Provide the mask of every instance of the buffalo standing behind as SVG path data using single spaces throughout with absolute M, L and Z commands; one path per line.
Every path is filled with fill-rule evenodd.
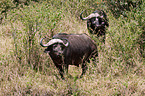
M 105 39 L 106 27 L 110 26 L 109 25 L 106 13 L 102 10 L 97 10 L 95 11 L 88 16 L 84 18 L 83 19 L 82 15 L 84 11 L 81 12 L 80 17 L 82 20 L 87 20 L 87 27 L 89 31 L 90 34 L 96 34 L 98 37 L 103 36 L 103 41 L 105 44 Z

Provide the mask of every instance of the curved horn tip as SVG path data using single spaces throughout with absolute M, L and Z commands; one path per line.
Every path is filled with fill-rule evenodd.
M 82 20 L 86 20 L 82 17 L 82 15 L 85 10 L 80 13 L 80 17 Z
M 43 38 L 40 40 L 40 45 L 43 47 L 47 47 L 47 44 L 43 44 L 42 42 L 44 38 L 45 39 L 47 37 Z
M 69 46 L 69 42 L 68 41 L 65 45 L 67 48 Z
M 42 42 L 44 38 L 43 37 L 40 41 L 40 44 L 43 48 L 44 46 L 42 43 Z
M 63 41 L 63 45 L 67 47 L 69 46 L 69 43 L 68 39 L 64 38 L 60 40 L 62 40 Z M 64 43 L 63 39 L 64 41 L 65 39 L 66 43 Z

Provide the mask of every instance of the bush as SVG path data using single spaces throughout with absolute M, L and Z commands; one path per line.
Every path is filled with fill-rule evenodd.
M 15 5 L 13 2 L 13 0 L 1 0 L 0 3 L 0 14 L 1 12 L 0 17 L 0 22 L 2 22 L 2 20 L 6 15 L 7 17 L 7 11 L 8 11 L 16 6 Z
M 31 65 L 32 68 L 39 68 L 35 66 L 41 65 L 39 66 L 43 65 L 40 63 L 42 62 L 41 60 L 40 51 L 41 49 L 38 41 L 43 37 L 45 36 L 50 38 L 51 37 L 54 35 L 53 31 L 55 28 L 56 27 L 56 23 L 60 20 L 62 16 L 61 15 L 61 10 L 53 11 L 54 9 L 49 4 L 45 3 L 44 5 L 44 3 L 39 5 L 37 4 L 32 5 L 34 6 L 29 6 L 22 9 L 21 7 L 20 10 L 14 10 L 10 16 L 9 18 L 11 19 L 13 30 L 13 36 L 15 47 L 15 55 L 21 64 L 26 65 L 28 64 Z M 20 29 L 17 27 L 20 22 L 22 23 L 22 25 L 18 27 L 22 27 L 22 30 L 18 30 Z M 16 26 L 14 25 L 15 23 L 16 25 Z
M 86 0 L 81 1 L 77 0 L 71 0 L 67 1 L 59 0 L 41 0 L 38 2 L 31 2 L 27 5 L 23 5 L 23 7 L 18 7 L 11 10 L 7 11 L 7 17 L 1 25 L 0 23 L 0 49 L 0 68 L 1 72 L 0 79 L 0 94 L 4 95 L 102 95 L 136 95 L 143 96 L 145 93 L 145 77 L 145 60 L 141 55 L 139 49 L 141 48 L 142 55 L 144 52 L 144 14 L 144 2 L 137 8 L 129 7 L 130 11 L 125 11 L 126 9 L 123 10 L 128 17 L 125 17 L 121 15 L 117 18 L 115 18 L 111 11 L 107 7 L 105 2 L 101 3 L 101 0 Z M 43 49 L 39 43 L 40 39 L 44 37 L 51 38 L 54 34 L 62 32 L 68 33 L 88 33 L 86 25 L 86 22 L 82 22 L 79 17 L 80 12 L 86 9 L 86 10 L 87 15 L 97 9 L 102 9 L 106 11 L 108 16 L 109 22 L 109 27 L 107 30 L 105 44 L 102 44 L 99 40 L 96 42 L 98 49 L 99 55 L 95 61 L 90 60 L 90 63 L 87 63 L 88 69 L 85 75 L 80 79 L 76 78 L 81 74 L 81 69 L 70 65 L 68 74 L 69 75 L 65 74 L 67 80 L 62 80 L 59 78 L 60 76 L 58 71 L 51 60 L 48 54 L 43 53 Z M 94 41 L 99 38 L 92 36 Z
M 111 10 L 111 11 L 116 18 L 117 18 L 121 15 L 125 16 L 126 18 L 127 16 L 126 11 L 130 11 L 132 6 L 132 8 L 136 8 L 140 7 L 141 3 L 142 5 L 142 0 L 135 1 L 133 0 L 119 0 L 121 1 L 117 0 L 107 0 L 106 3 L 107 7 L 108 5 L 109 10 Z

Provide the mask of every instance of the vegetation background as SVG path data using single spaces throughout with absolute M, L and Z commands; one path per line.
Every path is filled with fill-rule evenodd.
M 70 95 L 77 96 L 82 95 L 91 96 L 89 95 L 110 96 L 144 96 L 145 94 L 145 27 L 145 0 L 104 0 L 59 0 L 0 0 L 0 67 L 0 94 L 3 96 L 7 96 L 11 95 L 18 96 L 27 95 L 38 96 L 57 95 L 70 96 Z M 109 27 L 106 31 L 106 41 L 104 45 L 94 35 L 90 35 L 96 42 L 98 46 L 99 56 L 98 56 L 95 64 L 91 62 L 87 63 L 88 69 L 85 75 L 80 79 L 75 78 L 81 73 L 81 68 L 79 68 L 72 66 L 69 67 L 69 74 L 65 76 L 67 80 L 61 80 L 58 72 L 48 54 L 43 53 L 44 49 L 39 44 L 40 39 L 44 37 L 51 38 L 54 34 L 63 32 L 68 33 L 87 33 L 89 36 L 85 21 L 80 20 L 79 16 L 82 11 L 86 10 L 84 13 L 84 17 L 96 10 L 97 9 L 102 9 L 107 13 L 109 21 Z

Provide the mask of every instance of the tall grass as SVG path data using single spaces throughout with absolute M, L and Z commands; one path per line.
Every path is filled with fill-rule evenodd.
M 23 8 L 19 6 L 19 7 L 12 9 L 7 12 L 7 18 L 5 18 L 0 26 L 0 68 L 1 73 L 0 80 L 0 94 L 5 96 L 6 95 L 42 95 L 40 96 L 47 95 L 99 95 L 103 96 L 112 95 L 126 95 L 141 96 L 145 95 L 145 61 L 143 56 L 144 52 L 144 13 L 144 0 L 139 7 L 135 8 L 131 7 L 129 11 L 125 10 L 124 11 L 127 16 L 121 15 L 117 18 L 113 16 L 115 15 L 108 9 L 108 2 L 101 2 L 101 0 L 82 1 L 74 0 L 65 1 L 57 0 L 58 1 L 50 0 L 43 0 L 39 2 L 29 2 L 29 5 L 23 5 Z M 105 44 L 99 41 L 95 36 L 91 36 L 98 46 L 99 55 L 96 59 L 95 63 L 93 62 L 87 63 L 88 69 L 86 73 L 81 80 L 76 78 L 81 72 L 81 68 L 79 68 L 72 66 L 69 67 L 69 75 L 65 74 L 66 80 L 61 80 L 58 71 L 54 65 L 48 54 L 46 54 L 42 51 L 44 50 L 39 44 L 40 39 L 44 37 L 51 38 L 54 34 L 63 32 L 68 33 L 74 33 L 78 34 L 83 33 L 87 33 L 89 36 L 86 26 L 86 22 L 81 21 L 79 18 L 79 14 L 84 10 L 86 10 L 84 15 L 88 15 L 96 9 L 103 9 L 107 13 L 109 21 L 109 27 L 106 34 L 106 40 Z

